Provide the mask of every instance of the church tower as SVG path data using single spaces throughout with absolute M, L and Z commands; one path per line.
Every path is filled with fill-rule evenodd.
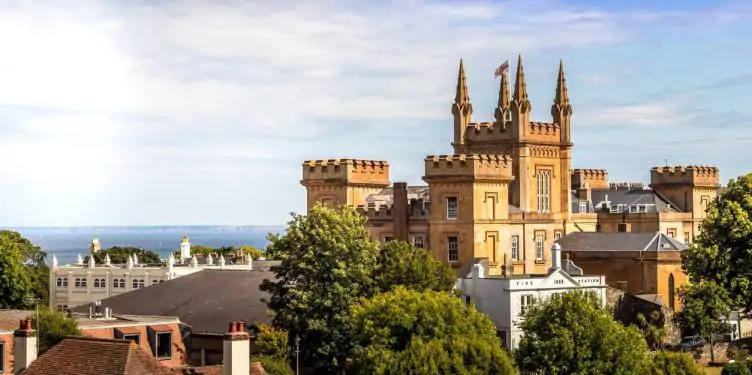
M 455 99 L 452 105 L 452 112 L 454 119 L 454 140 L 453 145 L 456 153 L 464 153 L 465 133 L 470 122 L 473 110 L 470 100 L 463 61 L 461 58 L 459 69 L 457 85 Z
M 561 204 L 561 213 L 567 213 L 567 218 L 571 217 L 572 204 L 571 187 L 571 173 L 569 172 L 572 168 L 572 154 L 571 131 L 570 125 L 571 121 L 572 110 L 568 94 L 563 64 L 563 60 L 560 60 L 555 96 L 554 101 L 551 108 L 551 112 L 554 124 L 558 124 L 560 133 L 560 170 L 562 171 L 560 184 Z
M 512 125 L 512 143 L 513 173 L 516 178 L 510 196 L 510 204 L 514 205 L 524 212 L 530 212 L 533 208 L 530 203 L 529 191 L 531 186 L 530 166 L 531 164 L 531 148 L 527 143 L 530 124 L 530 116 L 531 106 L 527 92 L 523 65 L 521 55 L 519 55 L 511 104 L 510 106 Z

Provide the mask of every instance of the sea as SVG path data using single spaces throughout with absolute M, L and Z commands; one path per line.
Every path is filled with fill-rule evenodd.
M 166 258 L 169 253 L 179 249 L 182 236 L 188 236 L 192 244 L 215 247 L 249 245 L 262 249 L 268 244 L 266 237 L 268 233 L 281 233 L 285 230 L 283 226 L 128 226 L 119 227 L 110 226 L 106 227 L 36 227 L 2 228 L 16 231 L 47 252 L 47 264 L 51 263 L 52 255 L 56 256 L 59 264 L 70 264 L 76 261 L 78 254 L 84 257 L 89 253 L 89 245 L 94 238 L 99 238 L 102 250 L 114 246 L 132 246 L 157 252 L 162 258 Z

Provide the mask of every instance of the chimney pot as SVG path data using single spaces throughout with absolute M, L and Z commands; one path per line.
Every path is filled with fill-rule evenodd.
M 238 322 L 237 329 L 238 332 L 245 332 L 245 322 L 241 320 L 241 321 Z
M 237 326 L 236 327 L 236 322 L 230 322 L 229 324 L 229 328 L 228 332 L 233 333 L 234 333 L 238 330 L 236 330 Z

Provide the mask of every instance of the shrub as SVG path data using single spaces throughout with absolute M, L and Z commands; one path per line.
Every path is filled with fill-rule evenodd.
M 721 375 L 752 375 L 747 365 L 741 362 L 733 362 L 735 363 L 730 363 L 724 366 Z

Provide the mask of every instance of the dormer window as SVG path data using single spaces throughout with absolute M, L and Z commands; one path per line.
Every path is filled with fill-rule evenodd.
M 630 213 L 637 213 L 638 211 L 638 206 L 636 205 L 631 205 L 630 208 Z
M 588 203 L 587 201 L 580 201 L 579 204 L 579 212 L 582 213 L 587 213 Z

